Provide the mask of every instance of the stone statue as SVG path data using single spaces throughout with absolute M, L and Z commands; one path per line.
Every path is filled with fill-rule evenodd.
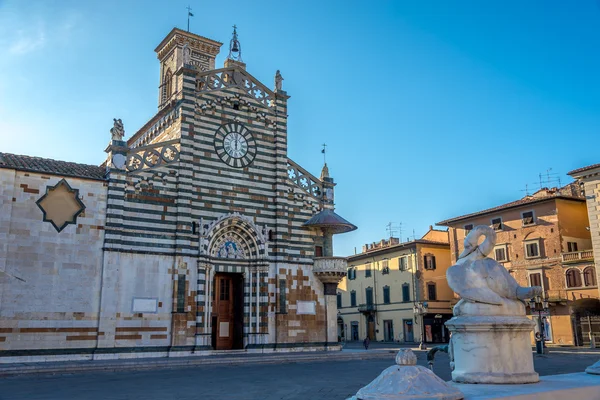
M 189 47 L 188 43 L 186 42 L 183 46 L 182 50 L 183 56 L 183 66 L 188 65 L 190 64 L 191 56 L 191 50 Z
M 493 250 L 496 243 L 496 235 L 494 230 L 487 226 L 476 226 L 464 240 L 465 248 L 460 255 L 456 264 L 447 270 L 447 278 L 450 288 L 459 295 L 463 301 L 499 306 L 506 305 L 515 300 L 524 300 L 532 298 L 542 293 L 542 287 L 521 287 L 505 268 L 496 261 L 486 256 Z M 478 241 L 481 236 L 485 236 L 485 240 L 478 246 Z
M 282 81 L 284 80 L 282 76 L 281 75 L 279 70 L 277 70 L 275 76 L 275 90 L 282 90 Z
M 114 123 L 113 129 L 112 127 L 110 131 L 110 132 L 112 136 L 112 140 L 115 140 L 122 141 L 125 133 L 124 131 L 124 127 L 122 122 L 121 119 L 113 119 Z
M 465 248 L 454 265 L 448 269 L 446 273 L 449 287 L 461 297 L 453 309 L 454 317 L 445 323 L 451 333 L 450 343 L 448 351 L 454 365 L 452 369 L 452 381 L 462 383 L 497 384 L 515 384 L 534 383 L 539 381 L 539 376 L 534 369 L 530 338 L 535 323 L 527 317 L 524 300 L 532 298 L 542 293 L 542 287 L 520 287 L 505 267 L 487 256 L 493 250 L 496 243 L 496 235 L 494 230 L 487 226 L 477 226 L 465 238 Z M 479 245 L 479 240 L 483 235 L 486 239 Z

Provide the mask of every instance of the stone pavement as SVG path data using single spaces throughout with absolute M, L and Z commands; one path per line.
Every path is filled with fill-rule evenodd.
M 143 371 L 86 372 L 55 376 L 35 376 L 29 375 L 0 378 L 0 400 L 61 400 L 65 399 L 90 400 L 199 400 L 325 400 L 346 399 L 377 376 L 382 370 L 393 364 L 393 354 L 389 353 L 390 357 L 358 360 L 285 363 L 281 364 L 258 364 L 193 366 Z M 534 356 L 535 369 L 542 375 L 580 372 L 600 358 L 600 351 L 575 351 L 567 349 L 558 349 L 546 356 Z M 438 354 L 434 370 L 443 380 L 451 379 L 447 354 Z M 425 352 L 417 352 L 418 364 L 426 365 Z M 357 348 L 351 352 L 361 353 Z

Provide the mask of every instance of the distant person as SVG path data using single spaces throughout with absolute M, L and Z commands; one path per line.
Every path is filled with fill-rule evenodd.
M 365 350 L 369 350 L 368 349 L 370 343 L 370 340 L 368 336 L 364 339 L 363 344 L 365 348 Z

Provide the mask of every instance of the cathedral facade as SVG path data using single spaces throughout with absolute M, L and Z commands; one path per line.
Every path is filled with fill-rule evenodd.
M 272 90 L 247 72 L 235 31 L 224 68 L 214 68 L 222 43 L 174 28 L 155 50 L 161 66 L 157 114 L 127 140 L 122 121 L 115 118 L 105 164 L 94 166 L 4 153 L 0 155 L 0 362 L 212 354 L 223 350 L 282 351 L 338 349 L 336 285 L 346 273 L 346 259 L 333 257 L 332 236 L 357 228 L 334 212 L 334 182 L 325 165 L 319 179 L 287 157 L 287 94 L 282 89 L 282 78 L 278 70 Z

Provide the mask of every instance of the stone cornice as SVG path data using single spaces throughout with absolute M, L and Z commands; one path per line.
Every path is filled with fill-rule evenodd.
M 165 55 L 171 51 L 175 46 L 182 45 L 186 42 L 189 43 L 190 49 L 211 55 L 214 57 L 220 52 L 220 47 L 224 44 L 217 41 L 175 28 L 174 28 L 157 47 L 155 50 L 159 59 L 163 59 Z

